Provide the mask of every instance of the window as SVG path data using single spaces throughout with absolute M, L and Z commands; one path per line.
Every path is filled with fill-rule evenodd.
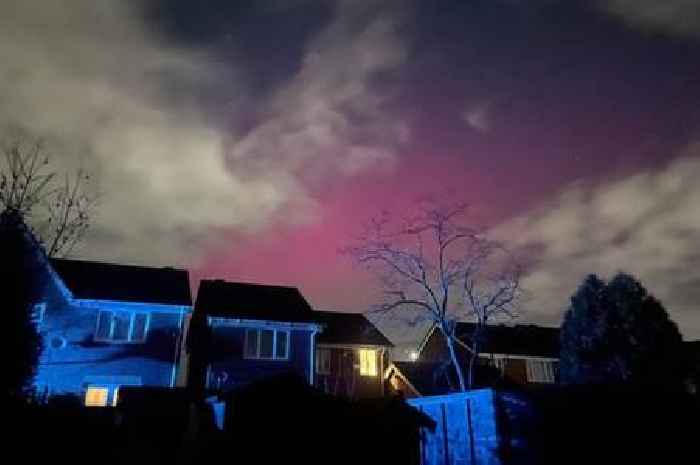
M 554 362 L 550 361 L 536 360 L 527 360 L 527 381 L 533 383 L 555 383 L 555 371 Z
M 43 322 L 45 315 L 46 307 L 46 303 L 40 303 L 34 305 L 32 309 L 31 319 L 38 327 Z
M 505 373 L 506 366 L 508 361 L 507 357 L 499 356 L 493 356 L 485 360 L 487 364 L 493 367 L 502 375 Z
M 149 314 L 141 312 L 119 311 L 115 311 L 99 310 L 95 335 L 95 341 L 100 341 L 118 343 L 143 343 L 146 339 L 149 322 Z
M 245 336 L 245 345 L 244 356 L 248 359 L 279 360 L 287 360 L 289 357 L 289 331 L 270 329 L 251 329 L 246 329 Z
M 328 375 L 331 371 L 331 349 L 326 349 L 320 348 L 316 350 L 316 372 L 319 374 Z
M 109 390 L 107 387 L 103 387 L 89 386 L 86 391 L 85 398 L 85 406 L 90 407 L 103 407 L 107 405 L 108 401 L 109 394 Z
M 367 349 L 359 349 L 360 365 L 360 374 L 363 376 L 377 376 L 377 356 L 375 350 Z
M 93 407 L 117 406 L 119 399 L 121 386 L 142 386 L 141 378 L 137 376 L 129 376 L 121 375 L 117 376 L 105 375 L 100 375 L 96 376 L 92 375 L 86 377 L 84 381 L 85 391 L 84 402 L 86 406 Z

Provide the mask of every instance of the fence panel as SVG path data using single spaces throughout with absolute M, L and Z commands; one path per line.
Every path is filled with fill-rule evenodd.
M 485 389 L 464 393 L 408 399 L 409 403 L 433 419 L 437 425 L 433 432 L 426 429 L 421 432 L 421 465 L 500 465 L 498 453 L 499 440 L 496 422 L 496 414 L 493 390 Z

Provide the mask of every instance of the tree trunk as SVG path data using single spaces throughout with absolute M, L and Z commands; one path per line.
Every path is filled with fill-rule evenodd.
M 459 384 L 461 392 L 465 392 L 467 389 L 465 382 L 463 371 L 456 354 L 453 341 L 451 336 L 445 333 L 444 333 L 447 343 L 450 354 L 450 358 L 458 376 Z
M 473 352 L 470 354 L 470 358 L 468 368 L 468 388 L 471 389 L 473 388 L 474 380 L 474 366 L 475 362 L 478 357 L 478 349 L 476 343 L 472 347 Z
M 474 383 L 474 366 L 478 358 L 480 347 L 479 341 L 482 335 L 481 331 L 477 325 L 477 328 L 474 332 L 472 336 L 472 341 L 471 350 L 468 368 L 468 388 L 472 390 Z

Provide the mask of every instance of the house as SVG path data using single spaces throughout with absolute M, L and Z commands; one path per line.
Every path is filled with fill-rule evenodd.
M 44 343 L 37 370 L 35 385 L 39 393 L 51 395 L 66 394 L 80 395 L 88 406 L 116 405 L 119 387 L 131 386 L 173 387 L 185 380 L 178 375 L 181 342 L 192 303 L 187 271 L 173 268 L 160 268 L 64 259 L 51 259 L 44 262 L 49 278 L 34 308 L 35 320 Z
M 475 383 L 482 387 L 496 384 L 537 386 L 555 383 L 558 377 L 559 329 L 529 325 L 493 325 L 488 327 L 475 368 Z M 399 391 L 410 397 L 442 394 L 452 391 L 456 388 L 456 374 L 451 364 L 448 350 L 443 334 L 433 325 L 419 346 L 418 359 L 413 362 L 395 362 L 389 366 L 384 376 L 392 390 Z M 461 322 L 457 324 L 456 333 L 460 342 L 468 341 L 475 328 L 473 323 Z M 463 367 L 467 365 L 469 353 L 465 346 L 457 344 L 456 349 L 458 357 Z
M 249 384 L 254 381 L 284 373 L 293 373 L 302 376 L 313 386 L 315 370 L 315 338 L 322 328 L 318 318 L 297 288 L 214 280 L 204 280 L 200 283 L 187 342 L 190 387 L 197 389 L 226 391 Z
M 327 393 L 346 397 L 351 399 L 383 397 L 384 393 L 384 383 L 382 375 L 389 362 L 391 343 L 365 316 L 359 313 L 346 313 L 326 311 L 316 311 L 315 313 L 323 326 L 323 331 L 317 336 L 316 343 L 315 385 Z

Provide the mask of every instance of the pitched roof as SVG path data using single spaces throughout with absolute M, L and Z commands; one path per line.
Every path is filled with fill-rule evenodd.
M 171 268 L 160 268 L 64 259 L 50 259 L 52 267 L 75 298 L 82 299 L 109 300 L 131 302 L 191 306 L 192 302 L 188 272 L 184 270 Z
M 387 346 L 388 347 L 394 346 L 362 313 L 347 313 L 328 311 L 317 311 L 315 312 L 319 319 L 325 326 L 323 331 L 317 336 L 317 342 L 323 344 L 342 344 Z
M 560 328 L 531 325 L 502 325 L 489 325 L 481 349 L 482 353 L 504 354 L 558 358 L 560 345 L 559 338 Z M 456 331 L 457 337 L 460 341 L 468 342 L 474 331 L 475 324 L 468 322 L 458 322 Z M 433 326 L 427 334 L 420 345 L 420 351 L 426 347 L 433 337 L 442 338 L 442 334 Z M 429 343 L 434 347 L 434 342 Z
M 239 319 L 261 320 L 287 322 L 314 323 L 319 321 L 308 303 L 297 288 L 290 287 L 234 282 L 228 282 L 221 280 L 201 280 L 195 306 L 195 314 L 202 316 L 210 316 Z
M 558 358 L 560 346 L 559 338 L 560 328 L 531 325 L 490 325 L 486 334 L 482 346 L 481 352 L 486 353 L 504 354 Z M 457 326 L 457 337 L 461 340 L 467 340 L 474 330 L 475 323 L 460 322 Z

